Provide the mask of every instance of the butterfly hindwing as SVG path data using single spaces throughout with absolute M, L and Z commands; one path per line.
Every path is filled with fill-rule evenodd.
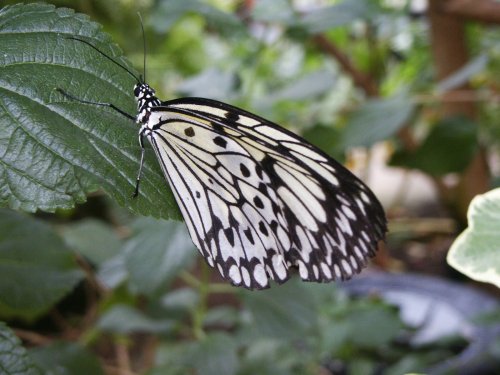
M 164 102 L 150 109 L 146 134 L 153 146 L 185 219 L 193 241 L 210 265 L 217 268 L 223 277 L 229 279 L 233 284 L 258 289 L 269 287 L 269 278 L 281 283 L 289 279 L 291 268 L 297 268 L 303 280 L 320 282 L 349 278 L 364 266 L 368 257 L 373 255 L 386 230 L 385 214 L 377 199 L 364 184 L 341 165 L 301 138 L 275 124 L 237 108 L 212 100 L 197 98 L 186 98 Z

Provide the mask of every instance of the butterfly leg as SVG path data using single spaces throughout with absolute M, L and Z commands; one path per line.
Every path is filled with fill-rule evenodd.
M 82 103 L 91 105 L 104 106 L 111 108 L 126 117 L 134 121 L 135 121 L 135 117 L 129 114 L 117 107 L 113 104 L 109 103 L 97 102 L 89 101 L 78 98 L 68 93 L 62 89 L 60 88 L 56 88 L 56 90 L 66 97 L 75 101 Z
M 133 198 L 138 197 L 140 180 L 142 175 L 142 171 L 144 160 L 145 151 L 143 135 L 141 132 L 139 135 L 139 142 L 141 149 L 141 153 L 140 164 L 138 174 L 136 179 L 136 183 L 134 192 L 132 196 Z

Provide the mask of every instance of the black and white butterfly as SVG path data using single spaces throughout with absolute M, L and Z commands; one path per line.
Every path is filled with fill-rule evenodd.
M 167 101 L 159 100 L 150 86 L 123 66 L 84 40 L 71 38 L 87 44 L 124 69 L 138 81 L 133 90 L 138 106 L 138 113 L 135 118 L 109 103 L 97 103 L 80 100 L 60 90 L 65 96 L 87 103 L 111 107 L 140 125 L 139 136 L 142 153 L 135 194 L 137 196 L 144 155 L 144 137 L 149 140 L 179 206 L 194 244 L 210 266 L 218 269 L 221 275 L 235 285 L 251 289 L 268 288 L 271 279 L 279 283 L 285 282 L 296 268 L 302 280 L 321 282 L 348 279 L 364 267 L 368 258 L 374 255 L 379 241 L 385 238 L 386 220 L 382 206 L 369 188 L 344 167 L 307 141 L 274 123 L 238 108 L 213 100 L 198 98 L 185 98 Z

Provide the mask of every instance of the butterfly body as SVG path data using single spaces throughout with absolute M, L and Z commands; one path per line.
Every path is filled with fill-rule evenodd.
M 139 107 L 136 122 L 141 126 L 139 131 L 141 147 L 145 136 L 150 141 L 186 222 L 192 240 L 210 266 L 217 268 L 223 277 L 230 280 L 233 284 L 251 289 L 268 288 L 270 278 L 281 284 L 290 277 L 292 269 L 297 269 L 302 280 L 322 282 L 349 278 L 360 271 L 369 257 L 374 255 L 379 240 L 383 239 L 386 231 L 386 221 L 383 208 L 368 187 L 344 167 L 308 142 L 278 125 L 235 107 L 213 100 L 198 98 L 185 98 L 163 102 L 156 97 L 154 90 L 144 83 L 138 83 L 133 90 Z

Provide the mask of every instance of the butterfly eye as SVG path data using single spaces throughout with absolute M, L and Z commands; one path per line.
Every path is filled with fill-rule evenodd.
M 134 93 L 135 97 L 139 97 L 139 96 L 141 92 L 141 85 L 137 84 L 136 84 L 134 88 Z

